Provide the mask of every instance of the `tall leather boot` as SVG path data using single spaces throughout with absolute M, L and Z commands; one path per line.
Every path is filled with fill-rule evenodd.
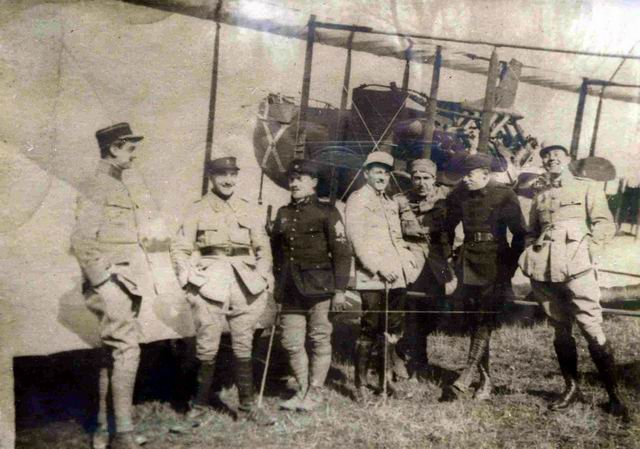
M 108 422 L 108 406 L 107 401 L 109 389 L 109 367 L 104 366 L 99 369 L 98 390 L 98 403 L 97 426 L 92 436 L 92 449 L 106 449 L 109 443 Z
M 369 359 L 373 344 L 370 340 L 361 338 L 356 342 L 355 367 L 354 379 L 355 389 L 355 398 L 356 402 L 364 402 L 366 397 L 367 372 Z
M 490 375 L 490 339 L 488 339 L 486 345 L 485 350 L 481 358 L 478 366 L 480 374 L 480 385 L 474 393 L 474 399 L 481 401 L 489 400 L 493 389 L 493 386 Z
M 596 366 L 609 397 L 609 401 L 606 406 L 607 412 L 615 416 L 621 417 L 624 422 L 628 422 L 630 419 L 629 413 L 627 408 L 618 396 L 617 379 L 615 373 L 615 361 L 612 348 L 608 340 L 604 345 L 600 345 L 594 342 L 589 344 L 589 350 L 592 358 Z
M 201 361 L 198 369 L 197 380 L 197 389 L 196 394 L 192 402 L 192 407 L 187 416 L 190 419 L 196 419 L 200 417 L 205 413 L 209 403 L 210 393 L 214 379 L 216 358 L 212 360 L 206 361 Z
M 565 409 L 580 399 L 581 395 L 578 383 L 577 352 L 575 340 L 572 336 L 554 340 L 554 347 L 565 383 L 565 388 L 560 397 L 549 405 L 549 410 L 560 410 Z
M 394 360 L 396 357 L 396 343 L 386 343 L 386 367 L 385 364 L 385 349 L 384 340 L 381 341 L 381 349 L 379 353 L 378 366 L 379 388 L 380 395 L 385 391 L 385 380 L 386 382 L 386 392 L 387 396 L 396 396 L 396 391 L 393 385 L 393 368 Z
M 487 347 L 488 337 L 479 330 L 474 332 L 471 337 L 470 346 L 467 365 L 461 374 L 452 386 L 456 393 L 466 393 L 472 383 L 480 361 Z
M 134 366 L 129 366 L 119 363 L 114 363 L 113 373 L 111 379 L 111 385 L 115 418 L 116 422 L 116 434 L 111 444 L 111 449 L 136 449 L 140 447 L 135 441 L 133 437 L 133 421 L 132 417 L 133 401 L 133 396 L 137 370 L 137 359 Z
M 258 408 L 255 402 L 253 384 L 253 368 L 251 359 L 238 358 L 234 358 L 236 383 L 238 390 L 239 398 L 238 417 L 245 420 L 254 422 L 259 425 L 263 426 L 274 425 L 275 419 L 264 411 L 262 408 Z

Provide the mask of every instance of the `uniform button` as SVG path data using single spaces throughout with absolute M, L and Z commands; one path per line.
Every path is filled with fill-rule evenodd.
M 297 219 L 295 218 L 294 217 L 293 222 L 297 222 Z
M 291 256 L 289 260 L 292 261 L 295 259 L 292 257 Z
M 290 237 L 290 240 L 292 241 L 295 239 L 292 237 Z

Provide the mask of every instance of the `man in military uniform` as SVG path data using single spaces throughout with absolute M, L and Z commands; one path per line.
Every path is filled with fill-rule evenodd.
M 456 265 L 459 286 L 456 295 L 471 304 L 471 339 L 467 366 L 453 385 L 453 393 L 466 393 L 472 383 L 476 370 L 480 369 L 481 381 L 473 396 L 480 401 L 490 398 L 492 387 L 489 370 L 490 348 L 490 337 L 496 322 L 496 313 L 500 311 L 506 294 L 510 291 L 510 281 L 516 271 L 518 258 L 524 248 L 527 231 L 518 199 L 512 189 L 491 179 L 491 158 L 487 155 L 478 153 L 467 157 L 464 162 L 465 175 L 460 185 L 454 189 L 447 198 L 445 228 L 449 233 L 449 242 L 453 242 L 457 225 L 462 221 L 464 238 Z M 511 245 L 507 240 L 507 229 L 512 233 Z
M 212 185 L 211 191 L 193 204 L 188 211 L 171 248 L 171 254 L 179 281 L 186 291 L 187 299 L 191 306 L 196 328 L 196 355 L 200 362 L 197 391 L 190 414 L 190 418 L 197 418 L 206 411 L 214 375 L 215 362 L 225 321 L 230 329 L 234 357 L 235 379 L 239 395 L 239 416 L 262 425 L 274 424 L 274 420 L 255 405 L 253 384 L 252 351 L 253 337 L 258 320 L 265 308 L 267 299 L 267 291 L 273 284 L 271 250 L 264 226 L 251 203 L 234 192 L 239 171 L 234 157 L 221 157 L 207 162 L 207 172 Z
M 321 392 L 331 363 L 331 339 L 332 325 L 329 319 L 329 310 L 341 311 L 345 304 L 345 292 L 348 282 L 351 263 L 351 253 L 340 214 L 333 205 L 319 202 L 315 193 L 318 180 L 317 168 L 313 162 L 306 160 L 294 160 L 289 167 L 288 173 L 291 202 L 278 210 L 271 234 L 276 281 L 276 302 L 282 306 L 280 323 L 283 346 L 289 357 L 289 363 L 298 384 L 299 389 L 293 397 L 281 404 L 281 408 L 288 410 L 311 411 L 323 401 Z M 309 336 L 311 355 L 307 355 L 305 340 Z
M 552 410 L 566 409 L 579 398 L 577 358 L 576 343 L 572 335 L 572 325 L 575 320 L 588 343 L 588 348 L 609 396 L 608 410 L 613 414 L 628 420 L 628 412 L 618 395 L 613 350 L 603 331 L 599 288 L 594 263 L 605 244 L 612 239 L 615 232 L 612 216 L 602 188 L 589 180 L 572 176 L 568 166 L 571 160 L 567 150 L 561 146 L 554 145 L 541 149 L 540 154 L 547 173 L 538 179 L 535 185 L 536 191 L 530 214 L 530 226 L 532 234 L 532 243 L 521 256 L 520 266 L 524 274 L 530 277 L 534 294 L 551 320 L 555 330 L 554 347 L 565 382 L 565 389 L 558 400 L 549 405 Z
M 445 199 L 449 189 L 435 185 L 437 167 L 430 159 L 417 159 L 412 162 L 409 169 L 414 188 L 405 194 L 398 194 L 395 198 L 399 205 L 403 236 L 415 258 L 419 269 L 418 278 L 409 286 L 409 290 L 425 293 L 428 298 L 407 298 L 407 310 L 418 313 L 408 313 L 405 322 L 405 334 L 402 340 L 409 348 L 409 366 L 411 374 L 415 374 L 428 366 L 427 336 L 436 325 L 438 316 L 422 312 L 437 311 L 445 296 L 445 285 L 453 279 L 453 273 L 447 260 L 451 257 L 447 231 L 444 227 L 445 213 Z
M 369 154 L 364 164 L 365 185 L 350 196 L 346 204 L 346 231 L 354 252 L 356 273 L 356 289 L 360 293 L 362 301 L 362 313 L 360 334 L 356 345 L 355 376 L 356 398 L 359 402 L 365 399 L 367 364 L 374 343 L 377 339 L 388 351 L 380 350 L 379 373 L 380 390 L 393 394 L 395 390 L 389 385 L 392 377 L 384 360 L 392 361 L 396 354 L 395 348 L 403 330 L 403 310 L 407 282 L 412 282 L 417 274 L 415 259 L 402 238 L 398 203 L 385 194 L 394 161 L 391 155 L 382 151 L 376 151 Z
M 138 447 L 133 436 L 132 401 L 140 354 L 139 342 L 140 336 L 138 324 L 136 320 L 142 299 L 153 295 L 153 280 L 144 250 L 145 241 L 149 237 L 143 228 L 143 220 L 140 197 L 126 182 L 122 174 L 131 168 L 135 157 L 136 143 L 144 138 L 133 134 L 128 123 L 119 123 L 96 132 L 101 158 L 95 174 L 81 188 L 77 203 L 76 224 L 71 237 L 72 248 L 82 269 L 85 279 L 84 292 L 87 298 L 87 305 L 100 318 L 100 337 L 105 350 L 105 365 L 100 369 L 98 426 L 92 440 L 93 448 L 107 448 L 108 442 L 107 394 L 111 386 L 116 433 L 110 445 L 111 449 L 129 449 Z

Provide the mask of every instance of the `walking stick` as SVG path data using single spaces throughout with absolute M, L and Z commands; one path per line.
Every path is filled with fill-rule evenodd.
M 387 281 L 384 282 L 385 290 L 384 325 L 385 325 L 384 336 L 384 345 L 383 352 L 384 350 L 383 365 L 383 403 L 386 404 L 387 394 L 387 376 L 388 368 L 387 370 L 388 360 L 388 315 L 389 287 Z
M 262 407 L 262 401 L 265 387 L 272 349 L 276 327 L 279 319 L 280 312 L 278 309 L 274 318 L 274 321 L 271 327 L 271 330 L 266 358 L 262 376 L 258 399 L 257 405 L 258 409 Z

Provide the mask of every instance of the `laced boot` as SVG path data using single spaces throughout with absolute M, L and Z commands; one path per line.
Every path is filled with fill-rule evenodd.
M 198 370 L 197 381 L 197 392 L 191 404 L 191 408 L 186 417 L 191 420 L 196 420 L 202 417 L 208 410 L 210 393 L 213 382 L 215 371 L 215 359 L 208 361 L 202 361 Z
M 485 401 L 490 399 L 492 393 L 493 387 L 490 375 L 490 351 L 489 342 L 488 342 L 484 353 L 481 359 L 479 364 L 480 380 L 480 384 L 477 389 L 474 393 L 474 399 L 480 401 Z
M 592 358 L 597 368 L 605 388 L 609 396 L 609 400 L 605 407 L 606 411 L 614 416 L 620 417 L 623 422 L 630 422 L 630 416 L 627 408 L 620 398 L 618 392 L 617 378 L 615 372 L 615 361 L 612 348 L 608 341 L 603 346 L 596 343 L 589 344 L 589 350 Z
M 574 338 L 570 337 L 565 339 L 554 341 L 554 347 L 565 383 L 565 388 L 560 397 L 549 405 L 549 410 L 561 410 L 566 409 L 580 399 L 581 395 L 578 382 L 577 351 Z
M 267 426 L 275 424 L 276 420 L 260 407 L 259 409 L 255 403 L 253 384 L 253 369 L 251 359 L 243 359 L 235 358 L 235 369 L 236 383 L 238 390 L 239 397 L 238 418 L 244 420 L 254 422 L 261 426 Z
M 476 333 L 471 338 L 470 347 L 467 365 L 461 374 L 452 386 L 454 394 L 463 394 L 467 393 L 475 375 L 479 362 L 485 351 L 487 340 L 482 336 Z

